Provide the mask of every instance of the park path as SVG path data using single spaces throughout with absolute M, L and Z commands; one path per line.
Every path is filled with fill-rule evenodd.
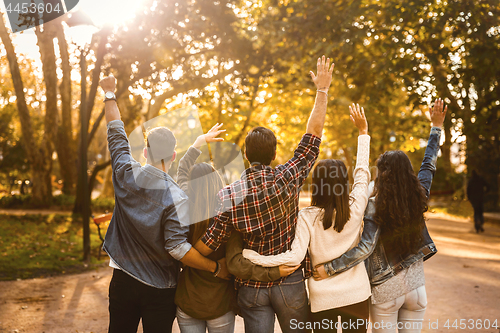
M 491 332 L 498 333 L 499 329 L 448 329 L 444 327 L 447 320 L 463 319 L 500 321 L 500 225 L 487 224 L 485 234 L 474 234 L 471 222 L 443 215 L 429 214 L 429 229 L 440 252 L 425 264 L 428 297 L 429 303 L 423 332 Z M 107 308 L 108 303 L 107 292 L 112 270 L 106 267 L 86 273 L 31 280 L 0 282 L 0 332 L 59 333 L 102 333 L 107 332 L 108 315 Z M 236 332 L 243 332 L 243 321 L 238 316 Z M 428 329 L 429 321 L 434 324 L 438 321 L 439 329 Z M 275 331 L 280 332 L 278 325 Z

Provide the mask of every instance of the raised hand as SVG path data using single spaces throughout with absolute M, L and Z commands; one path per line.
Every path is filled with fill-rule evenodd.
M 280 277 L 285 277 L 291 274 L 297 270 L 301 265 L 300 264 L 296 266 L 291 266 L 283 265 L 279 266 Z
M 435 102 L 434 107 L 429 106 L 429 111 L 432 124 L 432 126 L 436 127 L 440 127 L 443 125 L 447 110 L 447 106 L 444 106 L 444 104 L 443 100 L 439 98 Z
M 115 77 L 111 74 L 110 75 L 102 79 L 99 83 L 104 92 L 105 93 L 111 91 L 111 92 L 115 92 L 116 86 L 116 81 Z
M 354 125 L 357 127 L 359 131 L 359 135 L 369 134 L 368 133 L 368 124 L 365 116 L 364 109 L 363 107 L 360 108 L 359 104 L 354 104 L 353 102 L 352 106 L 349 106 L 350 114 L 350 118 Z
M 198 149 L 206 143 L 221 141 L 224 141 L 224 139 L 217 136 L 221 135 L 220 134 L 225 132 L 227 130 L 223 130 L 219 129 L 223 126 L 222 122 L 221 124 L 218 123 L 212 127 L 207 133 L 199 136 L 195 141 L 193 145 L 193 147 L 197 148 Z
M 322 58 L 318 58 L 317 65 L 317 76 L 311 70 L 310 74 L 317 89 L 323 91 L 327 93 L 332 81 L 332 75 L 334 67 L 333 62 L 330 68 L 330 58 L 326 59 L 323 54 Z

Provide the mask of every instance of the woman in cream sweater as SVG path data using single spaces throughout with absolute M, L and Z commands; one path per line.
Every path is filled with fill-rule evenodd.
M 313 172 L 312 195 L 312 205 L 300 211 L 297 223 L 295 237 L 290 250 L 281 254 L 272 256 L 263 256 L 254 251 L 245 249 L 242 254 L 254 263 L 266 267 L 278 266 L 284 264 L 292 266 L 302 263 L 308 249 L 313 265 L 328 261 L 341 255 L 358 244 L 362 230 L 363 215 L 368 201 L 368 185 L 370 180 L 369 163 L 369 154 L 370 138 L 368 134 L 368 125 L 362 108 L 353 104 L 349 107 L 352 121 L 359 130 L 357 158 L 352 191 L 349 196 L 348 170 L 341 160 L 323 160 L 318 163 Z M 336 323 L 339 314 L 342 318 L 344 332 L 366 332 L 366 325 L 369 315 L 369 298 L 371 294 L 369 279 L 364 264 L 362 263 L 345 272 L 322 281 L 315 281 L 312 277 L 308 281 L 308 285 L 314 331 L 331 330 L 331 322 Z M 353 331 L 351 323 L 360 324 Z

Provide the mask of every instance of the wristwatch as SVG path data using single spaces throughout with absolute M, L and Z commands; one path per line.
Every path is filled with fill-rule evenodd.
M 115 92 L 109 91 L 105 93 L 105 97 L 104 102 L 106 102 L 110 100 L 112 100 L 116 101 L 116 97 L 114 93 Z

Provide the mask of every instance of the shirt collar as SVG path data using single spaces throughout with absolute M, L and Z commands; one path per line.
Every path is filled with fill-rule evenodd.
M 240 177 L 241 179 L 245 178 L 249 175 L 255 172 L 259 172 L 264 170 L 271 171 L 274 169 L 272 167 L 268 165 L 258 164 L 257 163 L 244 170 L 242 173 Z
M 175 183 L 175 182 L 170 175 L 169 175 L 163 171 L 149 164 L 146 164 L 143 168 L 145 171 L 160 179 L 173 182 Z

